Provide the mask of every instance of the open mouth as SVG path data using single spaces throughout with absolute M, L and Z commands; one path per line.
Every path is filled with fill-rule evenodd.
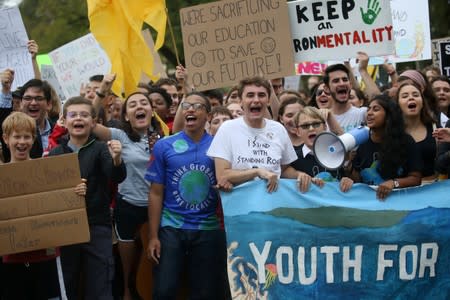
M 261 107 L 251 107 L 250 110 L 251 113 L 260 113 L 261 111 Z
M 84 124 L 79 123 L 75 123 L 73 127 L 76 129 L 84 129 Z
M 146 116 L 145 112 L 137 112 L 135 116 L 136 119 L 138 120 L 142 120 L 146 118 Z
M 312 133 L 308 135 L 308 139 L 313 140 L 316 138 L 317 134 L 316 133 Z
M 28 151 L 28 146 L 17 146 L 16 148 L 16 152 L 19 153 L 26 153 L 27 149 Z
M 347 97 L 348 93 L 348 89 L 345 87 L 340 87 L 342 88 L 337 88 L 336 90 L 336 94 L 341 97 Z
M 409 104 L 408 102 L 408 109 L 415 109 L 417 106 L 418 105 L 414 102 L 410 102 Z
M 187 125 L 194 123 L 196 123 L 194 122 L 198 119 L 196 117 L 192 115 L 188 115 L 187 117 L 186 115 L 185 121 L 186 119 L 186 124 L 189 124 Z
M 37 108 L 29 108 L 28 111 L 29 113 L 35 115 L 35 114 L 39 114 L 40 110 Z

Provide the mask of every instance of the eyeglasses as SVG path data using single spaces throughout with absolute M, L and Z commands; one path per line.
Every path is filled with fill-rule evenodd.
M 310 129 L 312 127 L 314 129 L 318 128 L 324 123 L 322 122 L 313 122 L 315 123 L 311 123 L 301 124 L 296 127 L 298 128 L 302 128 L 300 129 L 306 130 Z
M 207 107 L 206 106 L 206 105 L 202 103 L 193 103 L 183 102 L 182 104 L 181 102 L 181 107 L 183 110 L 187 110 L 191 108 L 193 108 L 195 110 L 200 110 Z
M 89 118 L 92 115 L 88 112 L 84 111 L 79 112 L 72 111 L 68 112 L 67 111 L 66 117 L 72 119 L 79 117 L 85 119 Z
M 46 98 L 42 96 L 23 96 L 22 99 L 23 101 L 30 102 L 33 100 L 37 101 L 35 102 L 40 102 L 46 100 Z
M 320 96 L 322 93 L 326 95 L 327 96 L 328 96 L 331 94 L 326 91 L 327 90 L 322 89 L 318 89 L 315 94 L 317 95 L 315 96 Z

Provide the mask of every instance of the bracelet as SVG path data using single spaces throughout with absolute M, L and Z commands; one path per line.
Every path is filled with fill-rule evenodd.
M 95 92 L 97 96 L 101 98 L 105 98 L 106 96 L 106 95 L 98 91 Z

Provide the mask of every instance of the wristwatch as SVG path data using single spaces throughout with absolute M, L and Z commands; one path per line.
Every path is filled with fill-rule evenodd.
M 400 186 L 399 181 L 397 179 L 393 179 L 394 188 L 399 188 Z

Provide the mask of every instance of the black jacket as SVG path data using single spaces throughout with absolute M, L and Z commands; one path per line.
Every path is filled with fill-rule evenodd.
M 118 166 L 114 166 L 112 159 L 107 146 L 104 142 L 98 141 L 91 135 L 87 142 L 79 149 L 78 156 L 80 168 L 81 178 L 87 179 L 87 186 L 86 201 L 87 213 L 89 225 L 107 225 L 111 224 L 110 211 L 110 196 L 108 183 L 110 179 L 114 183 L 121 183 L 126 177 L 126 169 L 123 162 Z M 67 145 L 68 141 L 64 139 L 59 146 L 50 151 L 49 156 L 55 155 L 59 155 L 73 152 L 71 148 Z

